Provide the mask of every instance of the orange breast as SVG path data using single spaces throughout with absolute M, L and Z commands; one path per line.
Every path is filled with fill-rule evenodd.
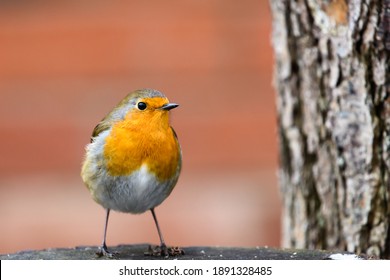
M 177 167 L 180 163 L 180 147 L 172 129 L 169 125 L 168 118 L 168 113 L 163 111 L 153 111 L 152 114 L 145 114 L 138 116 L 135 113 L 124 120 L 114 125 L 109 136 L 106 139 L 106 143 L 104 149 L 104 155 L 107 170 L 111 176 L 123 176 L 128 175 L 137 170 L 145 163 L 149 169 L 161 182 L 169 179 L 176 173 Z

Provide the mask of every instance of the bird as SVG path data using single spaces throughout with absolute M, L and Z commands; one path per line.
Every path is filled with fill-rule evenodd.
M 108 221 L 111 210 L 125 213 L 140 214 L 150 210 L 154 221 L 160 241 L 160 246 L 152 253 L 168 257 L 169 252 L 165 242 L 154 210 L 169 196 L 176 185 L 182 168 L 182 154 L 176 131 L 171 127 L 169 112 L 180 105 L 169 102 L 168 98 L 158 90 L 150 89 L 139 89 L 130 93 L 121 100 L 118 105 L 97 124 L 93 131 L 90 143 L 86 145 L 84 158 L 81 170 L 81 178 L 88 189 L 94 201 L 98 203 L 106 210 L 103 239 L 97 255 L 112 258 L 115 254 L 110 252 L 106 244 Z

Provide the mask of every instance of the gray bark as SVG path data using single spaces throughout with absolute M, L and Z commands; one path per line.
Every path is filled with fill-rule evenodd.
M 273 17 L 273 45 L 275 53 L 275 84 L 277 91 L 277 102 L 279 133 L 280 159 L 279 181 L 283 198 L 283 246 L 301 248 L 338 249 L 390 258 L 390 85 L 389 62 L 390 38 L 390 1 L 368 0 L 320 0 L 270 0 Z

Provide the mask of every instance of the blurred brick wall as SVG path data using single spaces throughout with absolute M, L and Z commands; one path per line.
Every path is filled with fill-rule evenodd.
M 275 103 L 272 85 L 272 50 L 270 44 L 271 20 L 267 1 L 197 0 L 158 1 L 42 1 L 0 1 L 0 194 L 0 253 L 29 249 L 100 244 L 105 213 L 89 196 L 79 177 L 80 168 L 85 146 L 96 123 L 124 96 L 132 90 L 145 87 L 159 89 L 180 106 L 172 115 L 172 123 L 179 136 L 183 148 L 184 166 L 179 184 L 168 200 L 156 209 L 167 243 L 181 245 L 278 246 L 280 231 L 280 205 L 276 178 L 277 152 Z M 149 242 L 157 243 L 158 239 L 150 213 L 141 215 L 115 214 L 111 216 L 108 235 L 108 244 Z

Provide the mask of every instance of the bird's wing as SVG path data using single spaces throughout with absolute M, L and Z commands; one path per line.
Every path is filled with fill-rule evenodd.
M 109 121 L 109 118 L 108 120 L 107 117 L 100 122 L 96 125 L 92 133 L 91 139 L 91 143 L 95 137 L 96 137 L 101 133 L 109 129 L 110 129 L 111 125 L 112 125 L 112 121 Z

